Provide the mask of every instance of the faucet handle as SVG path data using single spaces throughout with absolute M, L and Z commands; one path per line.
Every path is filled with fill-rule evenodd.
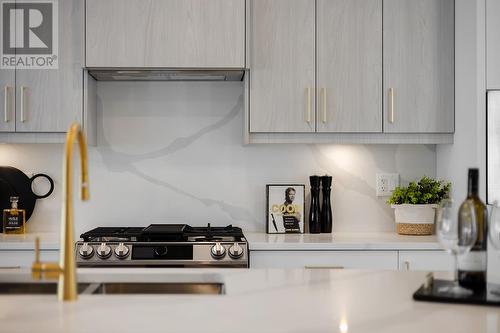
M 47 279 L 58 279 L 60 274 L 62 271 L 58 263 L 52 262 L 48 263 L 44 263 L 40 261 L 40 241 L 39 237 L 35 237 L 35 260 L 32 265 L 32 278 L 36 280 L 40 280 L 43 276 Z

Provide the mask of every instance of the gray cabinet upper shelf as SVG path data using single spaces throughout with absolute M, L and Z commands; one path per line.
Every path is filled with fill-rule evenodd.
M 91 68 L 245 68 L 245 0 L 213 0 L 207 1 L 187 0 L 86 0 L 86 67 Z

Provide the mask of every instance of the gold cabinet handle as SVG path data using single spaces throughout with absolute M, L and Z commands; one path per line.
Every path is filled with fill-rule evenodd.
M 322 122 L 325 123 L 327 122 L 327 90 L 326 88 L 322 88 L 321 91 L 322 95 L 323 113 Z
M 389 117 L 389 121 L 391 124 L 394 123 L 394 88 L 389 88 L 389 110 L 390 114 Z
M 25 86 L 21 86 L 20 88 L 21 90 L 20 103 L 21 103 L 20 107 L 21 111 L 21 115 L 20 120 L 21 122 L 25 122 L 26 121 L 25 114 L 25 91 L 26 87 Z
M 406 261 L 404 263 L 404 269 L 405 271 L 409 271 L 410 269 L 410 262 Z
M 4 88 L 4 122 L 9 122 L 9 93 L 10 87 L 6 85 Z
M 307 88 L 306 89 L 306 101 L 307 105 L 306 106 L 306 122 L 309 123 L 311 122 L 311 88 L 309 87 Z

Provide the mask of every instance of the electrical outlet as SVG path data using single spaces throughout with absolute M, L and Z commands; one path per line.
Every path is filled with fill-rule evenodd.
M 393 190 L 398 186 L 399 186 L 399 174 L 394 174 L 383 173 L 379 174 L 376 174 L 376 196 L 389 196 L 391 195 Z

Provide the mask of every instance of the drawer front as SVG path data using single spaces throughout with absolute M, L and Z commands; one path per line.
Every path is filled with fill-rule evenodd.
M 19 267 L 31 267 L 31 266 L 35 259 L 34 251 L 30 250 L 2 250 L 0 253 L 0 268 Z M 41 250 L 40 253 L 40 260 L 46 262 L 58 262 L 59 258 L 59 251 L 55 250 Z
M 368 269 L 387 269 L 396 270 L 398 257 L 397 251 L 250 251 L 250 268 L 336 268 L 340 269 L 345 268 Z
M 453 261 L 453 257 L 447 253 L 443 251 L 399 251 L 399 270 L 424 271 L 452 271 L 454 266 Z

